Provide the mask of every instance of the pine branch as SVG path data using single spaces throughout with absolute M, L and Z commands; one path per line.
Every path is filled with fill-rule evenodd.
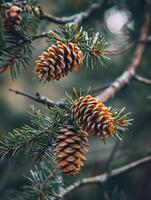
M 82 179 L 81 181 L 78 181 L 74 183 L 66 188 L 60 193 L 60 197 L 65 197 L 72 193 L 74 191 L 83 186 L 91 184 L 95 184 L 104 183 L 111 179 L 112 178 L 116 177 L 131 171 L 137 168 L 150 163 L 151 161 L 151 156 L 147 156 L 143 158 L 126 165 L 123 166 L 116 169 L 114 169 L 109 172 L 104 173 L 100 175 L 92 177 Z
M 58 171 L 55 164 L 53 161 L 51 152 L 47 150 L 41 162 L 39 162 L 35 165 L 34 166 L 32 170 L 30 170 L 30 177 L 26 177 L 28 181 L 28 185 L 27 182 L 22 188 L 21 186 L 21 190 L 14 190 L 14 189 L 10 191 L 10 190 L 7 191 L 4 199 L 9 200 L 30 200 L 28 199 L 50 200 L 59 199 L 58 195 L 61 187 L 63 187 L 63 183 L 61 174 L 59 170 Z
M 24 41 L 26 40 L 19 42 L 15 45 L 16 46 L 10 47 L 10 51 L 8 48 L 6 51 L 2 49 L 1 50 L 1 54 L 0 61 L 1 67 L 0 73 L 2 73 L 6 71 L 10 70 L 12 78 L 15 79 L 20 72 L 20 65 L 21 65 L 25 68 L 28 63 L 31 56 L 32 46 L 31 46 L 29 41 Z M 16 39 L 19 40 L 19 38 Z M 7 43 L 9 41 L 8 39 Z
M 41 17 L 41 19 L 44 19 L 54 23 L 60 24 L 64 25 L 62 24 L 71 23 L 78 24 L 87 19 L 93 14 L 100 8 L 100 5 L 96 3 L 93 4 L 86 10 L 77 14 L 67 17 L 58 17 L 48 14 L 44 13 Z
M 42 32 L 41 34 L 37 35 L 32 38 L 33 41 L 37 39 L 42 38 L 48 37 L 48 36 L 50 33 L 50 31 L 46 32 Z
M 34 196 L 37 197 L 37 196 L 41 199 L 55 199 L 55 197 L 58 197 L 59 191 L 60 189 L 63 185 L 62 177 L 60 172 L 56 167 L 55 163 L 53 162 L 52 155 L 50 151 L 47 151 L 44 156 L 43 160 L 35 166 L 33 170 L 31 170 L 31 177 L 29 178 L 27 177 L 29 180 L 31 184 L 29 187 L 30 191 L 28 192 L 31 196 L 32 197 L 34 193 Z M 25 188 L 26 193 L 28 190 L 28 188 Z M 38 198 L 34 198 L 36 199 Z
M 36 111 L 33 107 L 32 111 L 33 121 L 36 125 L 36 127 L 32 126 L 26 126 L 18 130 L 14 130 L 14 133 L 10 133 L 8 137 L 4 137 L 1 141 L 0 150 L 1 148 L 1 157 L 8 158 L 12 158 L 16 152 L 18 153 L 19 151 L 28 152 L 28 146 L 32 144 L 34 156 L 34 162 L 41 159 L 46 150 L 50 145 L 50 138 L 55 137 L 55 134 L 58 134 L 60 123 L 61 125 L 74 124 L 76 120 L 72 116 L 72 107 L 74 103 L 74 99 L 80 99 L 77 92 L 74 88 L 72 95 L 67 95 L 66 101 L 65 99 L 63 104 L 58 104 L 58 105 L 50 100 L 49 101 L 44 98 L 39 97 L 39 100 L 38 98 L 25 93 L 17 91 L 11 89 L 10 91 L 17 93 L 15 94 L 20 94 L 40 103 L 42 103 L 48 107 L 49 104 L 49 112 L 44 114 L 44 116 L 40 114 L 40 111 Z M 126 130 L 131 123 L 129 122 L 132 121 L 128 118 L 128 114 L 123 113 L 124 109 L 113 109 L 109 111 L 112 113 L 112 121 L 114 128 L 112 133 L 119 138 L 120 136 L 118 132 L 122 132 Z M 78 94 L 81 96 L 81 93 Z M 39 141 L 41 142 L 36 142 Z
M 11 165 L 15 164 L 16 167 L 19 164 L 23 165 L 22 161 L 24 162 L 26 161 L 33 156 L 39 154 L 39 148 L 41 152 L 43 148 L 44 143 L 47 147 L 48 149 L 48 144 L 45 143 L 45 141 L 41 141 L 41 139 L 42 135 L 46 134 L 49 129 L 49 127 L 43 127 L 43 129 L 41 130 L 34 129 L 33 127 L 28 126 L 24 126 L 21 130 L 16 129 L 6 137 L 1 137 L 0 146 L 1 154 L 0 152 L 1 161 L 5 163 L 5 162 L 10 163 L 7 161 L 11 161 Z M 49 141 L 47 137 L 48 142 L 46 143 L 50 143 L 48 141 Z M 29 151 L 32 153 L 29 154 L 29 152 Z M 28 153 L 28 157 L 28 159 L 27 156 Z M 36 145 L 36 150 L 35 148 Z M 15 163 L 14 161 L 15 158 Z
M 35 151 L 37 156 L 37 147 L 42 151 L 38 152 L 44 154 L 48 143 L 50 139 L 49 135 L 51 131 L 54 133 L 56 132 L 51 130 L 56 130 L 58 129 L 52 129 L 50 126 L 54 125 L 58 126 L 58 118 L 65 115 L 65 110 L 61 110 L 62 105 L 64 109 L 64 102 L 55 102 L 49 99 L 38 94 L 38 93 L 34 96 L 27 93 L 22 92 L 15 90 L 10 89 L 10 91 L 20 95 L 24 96 L 44 105 L 47 107 L 49 107 L 54 116 L 53 120 L 50 116 L 45 116 L 49 121 L 49 128 L 46 124 L 42 127 L 41 121 L 35 121 L 36 124 L 40 125 L 40 129 L 34 128 L 27 126 L 20 130 L 16 130 L 8 136 L 1 140 L 1 150 L 2 158 L 9 157 L 14 157 L 18 152 L 23 151 L 28 145 L 33 148 L 34 144 L 36 143 L 34 151 Z M 145 16 L 145 22 L 141 30 L 140 37 L 141 42 L 137 44 L 136 48 L 135 53 L 127 70 L 116 80 L 111 84 L 98 96 L 101 100 L 106 101 L 118 91 L 124 87 L 131 79 L 135 77 L 136 70 L 140 62 L 145 46 L 148 33 L 148 28 L 150 20 L 150 14 L 148 11 Z M 131 163 L 122 167 L 108 171 L 100 175 L 94 177 L 86 178 L 73 184 L 65 189 L 60 193 L 60 197 L 63 198 L 78 188 L 84 185 L 98 183 L 96 184 L 101 184 L 109 180 L 109 179 L 120 175 L 136 168 L 151 161 L 151 156 L 147 156 L 147 157 Z M 43 173 L 45 168 L 41 165 L 33 172 L 32 170 L 34 184 L 32 184 L 31 192 L 34 186 L 36 194 L 37 196 L 37 190 L 40 199 L 48 199 L 47 194 L 50 198 L 51 194 L 52 193 L 46 194 L 50 191 L 49 188 L 52 184 L 50 180 L 54 175 L 54 173 Z M 67 23 L 71 23 L 77 24 L 86 19 L 94 12 L 91 6 L 87 11 L 71 16 L 72 20 Z M 101 49 L 100 43 L 103 44 L 97 34 L 91 37 L 91 39 L 95 44 L 94 39 L 98 40 L 98 43 L 96 41 L 96 47 L 98 45 L 98 49 L 93 48 L 93 53 L 96 54 L 96 50 Z M 46 131 L 47 135 L 43 142 L 43 140 L 39 142 L 40 148 L 36 142 Z M 108 161 L 108 166 L 109 166 L 115 154 L 116 149 L 114 149 Z M 57 22 L 58 18 L 49 15 L 49 21 L 54 20 L 55 23 L 61 23 L 63 22 Z M 47 36 L 47 33 L 44 33 L 39 36 L 33 37 L 33 40 L 38 38 Z M 46 186 L 46 193 L 42 188 Z M 126 48 L 126 50 L 132 47 L 135 44 L 132 44 L 131 47 Z M 42 121 L 45 120 L 42 116 Z M 65 20 L 62 17 L 61 20 Z M 119 113 L 122 113 L 122 109 Z M 126 116 L 125 114 L 121 117 Z M 70 111 L 72 109 L 69 107 Z M 114 52 L 115 54 L 118 52 Z M 45 140 L 47 141 L 45 144 Z
M 97 96 L 97 98 L 105 102 L 106 101 L 110 99 L 110 98 L 115 96 L 116 93 L 120 90 L 127 84 L 128 84 L 135 75 L 137 69 L 141 60 L 144 51 L 145 45 L 145 43 L 140 42 L 142 43 L 137 44 L 135 51 L 135 52 L 127 69 L 127 70 L 122 73 L 109 87 L 102 92 L 101 93 L 101 94 Z M 150 22 L 151 14 L 150 10 L 145 11 L 144 22 L 141 28 L 140 32 L 140 36 L 139 40 L 142 41 L 146 41 L 146 40 L 148 36 Z
M 32 116 L 32 121 L 31 119 L 30 125 L 26 125 L 19 129 L 15 129 L 6 136 L 7 135 L 2 135 L 0 139 L 0 155 L 1 161 L 10 163 L 11 165 L 15 164 L 21 164 L 21 165 L 26 161 L 30 159 L 31 160 L 32 159 L 34 164 L 37 160 L 41 160 L 42 156 L 44 155 L 46 150 L 50 147 L 51 142 L 51 138 L 54 137 L 54 132 L 51 121 L 51 117 L 45 116 L 43 116 L 39 110 L 37 111 L 32 105 L 30 113 Z M 53 135 L 52 137 L 52 133 L 53 131 Z
M 39 21 L 40 9 L 36 4 L 36 2 L 32 1 L 16 2 L 12 2 L 6 3 L 8 2 L 3 1 L 3 3 L 1 6 L 1 14 L 0 12 L 1 17 L 0 22 L 1 20 L 0 27 L 1 31 L 0 38 L 0 73 L 10 70 L 12 78 L 15 79 L 19 73 L 22 65 L 26 69 L 26 67 L 32 55 L 32 47 L 31 42 L 32 44 L 32 38 L 35 34 L 38 27 Z M 13 15 L 11 9 L 14 6 L 15 9 L 16 7 L 15 16 L 13 12 Z M 33 23 L 30 22 L 32 21 Z
M 44 105 L 45 106 L 49 108 L 57 105 L 58 106 L 63 107 L 64 103 L 63 104 L 63 100 L 61 100 L 57 102 L 54 101 L 45 96 L 42 96 L 38 93 L 34 94 L 36 95 L 34 96 L 28 93 L 23 92 L 16 90 L 10 89 L 8 90 L 16 94 L 17 95 L 21 95 L 33 100 L 36 102 L 37 102 Z
M 99 64 L 104 65 L 105 61 L 109 59 L 105 54 L 105 49 L 109 46 L 107 41 L 105 37 L 100 33 L 91 30 L 87 28 L 85 28 L 81 26 L 77 26 L 73 24 L 67 24 L 64 26 L 60 26 L 56 28 L 52 31 L 49 31 L 48 40 L 50 48 L 50 51 L 54 44 L 55 46 L 60 45 L 67 44 L 70 46 L 71 43 L 78 45 L 80 54 L 79 61 L 79 65 L 84 65 L 93 69 L 95 67 L 101 65 Z M 43 80 L 47 74 L 47 81 L 51 81 L 51 77 L 49 73 L 45 73 L 45 70 L 41 70 L 41 74 L 39 71 L 39 64 L 36 65 L 39 77 L 40 75 Z M 78 65 L 74 65 L 74 70 L 78 69 Z M 37 63 L 41 62 L 41 59 L 37 59 Z M 46 53 L 49 50 L 47 49 Z M 44 56 L 44 54 L 41 55 Z
M 50 99 L 46 96 L 42 96 L 37 92 L 35 95 L 35 96 L 31 94 L 21 91 L 12 89 L 10 87 L 9 91 L 17 95 L 20 95 L 28 98 L 34 101 L 44 105 L 45 106 L 49 108 L 57 105 L 58 106 L 63 108 L 64 106 L 64 99 L 62 99 L 56 102 Z M 108 84 L 105 84 L 100 87 L 93 88 L 89 88 L 89 92 L 92 93 L 96 93 L 101 91 L 107 88 L 110 84 L 106 83 Z M 88 92 L 88 89 L 84 90 L 81 92 L 84 93 L 84 94 Z
M 49 173 L 46 178 L 43 180 L 41 181 L 43 182 L 38 183 L 35 185 L 32 186 L 36 188 L 35 189 L 39 192 L 40 199 L 42 199 L 46 200 L 47 198 L 47 192 L 46 194 L 43 190 L 43 188 L 50 180 L 51 179 L 55 176 L 56 170 L 52 170 L 54 171 L 50 171 L 50 175 Z

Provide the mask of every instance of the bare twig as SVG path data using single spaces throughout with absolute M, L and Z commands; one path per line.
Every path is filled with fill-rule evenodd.
M 99 99 L 103 101 L 106 101 L 112 97 L 127 84 L 128 84 L 135 75 L 137 68 L 138 67 L 142 57 L 144 51 L 145 45 L 146 44 L 142 42 L 137 44 L 135 52 L 133 57 L 132 58 L 130 63 L 126 71 L 123 72 L 112 84 L 99 95 L 98 94 L 97 99 Z M 147 37 L 148 37 L 148 33 L 150 21 L 151 16 L 150 11 L 151 10 L 147 10 L 145 14 L 144 23 L 141 29 L 140 34 L 140 41 L 146 41 Z
M 114 158 L 119 146 L 119 140 L 117 140 L 114 146 L 113 147 L 113 148 L 109 157 L 106 163 L 105 167 L 105 171 L 110 171 L 110 166 Z
M 44 32 L 40 34 L 33 37 L 32 40 L 36 40 L 36 39 L 48 37 L 49 33 L 50 34 L 49 30 L 48 32 Z
M 17 95 L 21 95 L 33 100 L 44 105 L 48 107 L 53 107 L 51 106 L 57 105 L 61 107 L 63 106 L 63 101 L 61 100 L 57 102 L 54 101 L 49 99 L 48 97 L 44 96 L 40 96 L 39 92 L 38 94 L 37 92 L 35 96 L 34 96 L 28 93 L 23 92 L 16 90 L 10 89 L 8 90 L 16 94 Z
M 111 56 L 118 55 L 124 53 L 128 50 L 135 46 L 139 41 L 137 42 L 132 42 L 125 46 L 124 48 L 116 50 L 107 51 L 103 52 L 105 53 L 105 55 Z
M 93 93 L 96 93 L 101 91 L 107 88 L 107 86 L 108 88 L 110 84 L 108 83 L 101 85 L 101 87 L 97 87 L 90 90 L 92 94 Z
M 105 84 L 104 84 L 99 87 L 94 88 L 90 88 L 89 92 L 90 90 L 90 93 L 94 93 L 92 94 L 100 92 L 108 88 L 108 86 L 109 88 L 112 83 L 107 83 Z M 147 77 L 140 76 L 136 74 L 135 74 L 133 78 L 135 80 L 141 83 L 148 84 L 146 85 L 151 85 L 151 79 L 145 78 Z M 83 91 L 84 93 L 88 91 L 86 90 Z
M 78 181 L 68 187 L 61 192 L 60 196 L 63 197 L 67 196 L 70 193 L 74 191 L 80 187 L 90 184 L 97 184 L 106 182 L 110 179 L 116 177 L 129 171 L 131 171 L 139 167 L 151 162 L 151 156 L 148 156 L 143 158 L 126 165 L 118 168 L 116 169 L 114 169 L 109 172 L 104 173 L 100 175 L 92 177 L 82 179 L 81 181 Z
M 101 91 L 107 88 L 110 84 L 109 83 L 105 83 L 107 84 L 104 84 L 99 87 L 92 88 L 90 87 L 87 89 L 82 90 L 82 93 L 93 93 L 93 94 Z M 80 89 L 79 93 L 81 91 Z
M 134 77 L 135 80 L 141 83 L 148 84 L 146 85 L 151 85 L 151 79 L 149 79 L 145 77 L 140 76 L 136 74 Z
M 149 37 L 145 40 L 137 40 L 128 44 L 124 47 L 120 49 L 116 50 L 105 51 L 105 53 L 104 51 L 105 55 L 112 56 L 122 54 L 129 50 L 130 49 L 136 46 L 136 45 L 140 43 L 145 44 L 150 44 L 151 42 L 151 38 Z
M 101 187 L 103 194 L 105 200 L 110 200 L 108 192 L 105 186 L 103 185 L 105 184 L 100 183 L 97 185 L 101 186 Z
M 93 4 L 86 10 L 77 14 L 67 17 L 58 17 L 48 14 L 43 14 L 41 18 L 41 19 L 45 19 L 51 22 L 58 23 L 56 24 L 61 24 L 72 23 L 77 24 L 87 19 L 93 14 L 100 8 L 100 5 L 96 3 Z

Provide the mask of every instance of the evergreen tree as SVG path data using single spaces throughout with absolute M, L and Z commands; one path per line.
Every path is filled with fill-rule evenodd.
M 97 73 L 105 74 L 102 76 L 109 77 L 115 76 L 108 69 L 114 55 L 121 57 L 121 53 L 130 50 L 134 48 L 133 56 L 129 55 L 129 59 L 128 66 L 112 83 L 103 85 L 97 88 L 80 89 L 78 82 L 74 88 L 70 87 L 70 92 L 65 92 L 64 98 L 58 101 L 54 101 L 37 93 L 35 96 L 17 90 L 9 89 L 11 91 L 29 98 L 43 105 L 44 109 L 37 109 L 32 105 L 29 110 L 30 120 L 29 124 L 22 127 L 14 129 L 7 134 L 0 135 L 0 155 L 2 167 L 11 168 L 11 171 L 18 169 L 22 169 L 27 165 L 23 187 L 8 189 L 4 195 L 3 199 L 19 200 L 34 199 L 45 200 L 64 199 L 76 189 L 84 185 L 96 183 L 100 185 L 102 198 L 107 200 L 126 199 L 126 194 L 115 186 L 111 189 L 103 184 L 112 178 L 138 167 L 151 161 L 151 156 L 149 155 L 121 167 L 119 162 L 114 170 L 110 168 L 111 162 L 115 162 L 114 157 L 119 147 L 119 143 L 122 143 L 131 124 L 132 120 L 130 114 L 116 101 L 113 106 L 108 106 L 107 101 L 113 97 L 128 84 L 134 80 L 150 85 L 151 81 L 148 79 L 137 75 L 136 72 L 140 64 L 145 47 L 150 43 L 150 38 L 151 0 L 131 1 L 127 0 L 113 1 L 93 1 L 91 2 L 78 0 L 66 1 L 55 1 L 57 7 L 56 16 L 46 13 L 42 5 L 43 1 L 39 2 L 33 0 L 19 1 L 9 1 L 2 0 L 0 3 L 0 72 L 2 77 L 6 74 L 11 74 L 12 81 L 17 79 L 19 75 L 23 73 L 22 67 L 27 69 L 35 51 L 33 47 L 33 42 L 46 37 L 48 46 L 35 61 L 35 65 L 30 70 L 33 77 L 40 81 L 51 85 L 55 81 L 65 80 L 70 75 L 77 71 L 77 75 L 81 76 L 83 68 L 89 74 Z M 106 163 L 105 169 L 102 174 L 86 178 L 82 178 L 83 169 L 87 159 L 91 145 L 91 136 L 96 139 L 102 141 L 104 146 L 112 137 L 115 142 L 115 145 Z M 128 42 L 123 49 L 113 49 L 110 41 L 113 35 L 103 27 L 97 28 L 98 23 L 97 18 L 100 18 L 102 25 L 106 15 L 110 19 L 106 12 L 110 10 L 113 12 L 115 8 L 127 12 L 127 21 L 123 29 L 124 34 L 128 36 Z M 46 26 L 42 21 L 58 24 L 55 28 L 38 33 L 42 25 Z M 75 182 L 74 181 L 78 173 L 80 180 Z M 131 102 L 128 99 L 126 107 Z M 136 10 L 139 11 L 139 19 Z M 63 16 L 68 12 L 68 16 Z M 132 29 L 129 24 L 133 25 Z

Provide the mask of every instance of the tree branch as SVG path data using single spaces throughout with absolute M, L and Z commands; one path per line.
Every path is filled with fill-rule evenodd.
M 45 105 L 43 106 L 52 107 L 56 105 L 62 107 L 63 107 L 64 103 L 63 105 L 63 100 L 61 100 L 57 102 L 54 101 L 45 96 L 42 96 L 38 93 L 37 92 L 35 96 L 34 96 L 28 93 L 23 92 L 16 90 L 10 89 L 8 90 L 16 94 L 17 95 L 21 95 L 28 98 L 33 100 L 39 103 Z
M 145 77 L 140 76 L 136 74 L 134 77 L 135 80 L 141 83 L 148 84 L 146 85 L 151 85 L 151 79 L 149 79 Z
M 128 67 L 126 71 L 125 71 L 112 83 L 106 88 L 106 84 L 103 88 L 104 90 L 102 91 L 100 95 L 99 95 L 95 97 L 103 101 L 107 101 L 108 100 L 112 97 L 127 84 L 131 81 L 132 78 L 134 78 L 135 74 L 141 60 L 144 50 L 146 42 L 148 38 L 148 32 L 149 28 L 150 20 L 151 15 L 150 10 L 147 10 L 145 14 L 144 21 L 144 23 L 142 27 L 140 32 L 140 36 L 138 41 L 142 41 L 136 45 L 136 48 L 134 54 Z M 33 96 L 29 94 L 15 90 L 10 89 L 10 91 L 14 92 L 14 93 L 22 95 L 27 97 L 37 102 L 49 107 L 51 106 L 58 105 L 63 106 L 63 101 L 55 102 L 46 97 L 40 96 L 37 92 L 36 96 Z M 87 14 L 87 16 L 92 12 L 91 9 L 93 10 L 94 8 L 98 6 L 98 4 L 92 4 L 90 8 L 86 11 Z M 48 34 L 46 33 L 44 33 L 40 35 L 42 36 L 36 36 L 35 39 L 40 37 L 44 37 Z M 101 89 L 100 88 L 96 91 L 101 90 L 102 88 L 101 86 Z M 76 14 L 81 16 L 80 13 L 78 14 Z M 82 16 L 86 16 L 86 15 L 82 15 Z
M 40 34 L 33 37 L 32 40 L 36 40 L 36 39 L 48 37 L 49 33 L 50 34 L 49 30 L 48 32 L 43 32 Z
M 146 41 L 148 35 L 150 20 L 150 12 L 148 9 L 145 14 L 144 23 L 142 27 L 140 32 L 140 36 L 139 40 L 143 42 L 137 44 L 134 55 L 132 58 L 130 63 L 126 71 L 123 72 L 121 76 L 117 79 L 106 89 L 96 98 L 103 100 L 101 101 L 106 101 L 112 97 L 128 83 L 129 83 L 134 76 L 141 60 L 144 50 L 145 46 L 145 42 L 142 41 Z M 122 167 L 109 171 L 111 172 L 106 172 L 100 175 L 88 178 L 83 179 L 80 181 L 76 182 L 65 189 L 59 196 L 64 197 L 78 188 L 85 185 L 90 184 L 103 183 L 109 180 L 109 179 L 117 176 L 127 172 L 147 163 L 151 161 L 151 156 L 147 156 L 147 157 L 131 163 Z
M 137 42 L 132 42 L 125 46 L 124 48 L 116 50 L 106 51 L 105 50 L 105 55 L 110 56 L 118 55 L 121 54 L 125 53 L 125 52 L 133 47 L 138 43 L 141 41 L 135 41 Z
M 149 29 L 150 20 L 151 16 L 150 10 L 147 10 L 144 17 L 144 23 L 140 31 L 140 36 L 139 40 L 143 42 L 137 44 L 134 54 L 128 67 L 126 71 L 125 71 L 106 89 L 99 95 L 95 98 L 102 100 L 104 102 L 108 100 L 112 97 L 114 97 L 116 93 L 120 90 L 127 84 L 128 84 L 135 75 L 137 69 L 141 60 L 144 51 L 145 45 L 145 41 L 147 40 Z
M 115 145 L 114 145 L 112 150 L 110 154 L 108 159 L 107 160 L 106 164 L 105 165 L 105 169 L 104 167 L 105 170 L 103 171 L 108 171 L 106 172 L 110 171 L 110 167 L 112 166 L 110 166 L 115 156 L 115 155 L 117 152 L 119 145 L 119 141 L 118 139 L 115 143 Z
M 128 50 L 134 47 L 138 44 L 140 43 L 145 44 L 150 44 L 151 43 L 151 39 L 149 36 L 147 39 L 142 41 L 143 40 L 137 40 L 128 44 L 124 47 L 120 49 L 117 50 L 105 51 L 105 55 L 112 56 L 122 54 L 126 52 Z
M 47 21 L 53 22 L 58 24 L 62 24 L 71 23 L 78 24 L 87 19 L 93 14 L 100 8 L 100 5 L 96 3 L 93 4 L 86 10 L 77 14 L 67 17 L 58 17 L 48 14 L 46 14 L 44 13 L 41 18 L 42 19 L 49 20 Z
M 95 184 L 107 182 L 109 179 L 113 178 L 130 171 L 135 169 L 139 167 L 149 163 L 150 161 L 151 163 L 151 156 L 148 156 L 143 158 L 126 165 L 118 168 L 116 169 L 114 169 L 107 173 L 107 172 L 97 176 L 86 178 L 85 178 L 80 181 L 78 181 L 64 189 L 61 193 L 60 196 L 63 197 L 67 196 L 70 193 L 74 191 L 80 187 L 90 184 Z

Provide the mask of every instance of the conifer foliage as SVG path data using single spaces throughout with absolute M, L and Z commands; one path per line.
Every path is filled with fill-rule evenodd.
M 34 200 L 50 200 L 61 199 L 60 195 L 65 185 L 65 179 L 71 176 L 75 176 L 83 172 L 84 163 L 87 163 L 87 156 L 89 153 L 89 140 L 91 136 L 98 138 L 104 143 L 111 138 L 122 140 L 131 123 L 132 119 L 130 119 L 129 114 L 125 112 L 124 108 L 119 108 L 113 109 L 100 99 L 98 99 L 88 92 L 76 92 L 80 90 L 73 89 L 71 94 L 66 94 L 62 103 L 57 103 L 53 102 L 42 111 L 32 106 L 30 110 L 31 120 L 29 125 L 25 125 L 19 129 L 15 129 L 6 135 L 1 135 L 0 140 L 0 153 L 1 163 L 17 168 L 22 166 L 26 163 L 30 163 L 30 175 L 26 176 L 28 184 L 14 194 L 7 192 L 6 199 L 23 200 L 29 199 Z M 103 66 L 107 64 L 109 43 L 104 35 L 84 26 L 80 24 L 87 17 L 90 10 L 86 14 L 82 12 L 80 16 L 76 15 L 69 17 L 69 19 L 62 18 L 59 26 L 53 30 L 48 31 L 45 35 L 47 38 L 48 46 L 35 61 L 35 65 L 30 70 L 36 74 L 40 80 L 46 81 L 59 80 L 73 71 L 79 71 L 81 67 L 85 67 L 94 69 L 99 66 Z M 45 18 L 45 14 L 37 1 L 31 0 L 23 1 L 3 1 L 0 6 L 0 72 L 10 72 L 14 80 L 20 72 L 21 65 L 26 68 L 32 56 L 33 51 L 32 42 L 37 38 L 42 36 L 37 36 L 38 25 L 41 20 Z M 59 20 L 56 16 L 53 20 L 58 22 Z M 51 16 L 46 17 L 51 19 Z
M 36 61 L 35 70 L 39 75 L 40 79 L 49 81 L 52 80 L 58 80 L 66 75 L 73 70 L 78 71 L 79 66 L 85 66 L 94 68 L 98 64 L 104 65 L 104 61 L 109 58 L 105 56 L 105 49 L 107 48 L 108 44 L 105 38 L 102 34 L 93 32 L 86 30 L 82 27 L 76 27 L 78 25 L 68 24 L 63 27 L 59 27 L 49 34 L 48 38 L 51 46 L 44 52 L 42 54 Z
M 11 1 L 5 2 L 5 1 L 1 4 L 0 9 L 0 31 L 1 29 L 0 38 L 0 72 L 9 72 L 10 70 L 12 78 L 15 79 L 19 73 L 20 71 L 20 66 L 22 66 L 26 68 L 31 57 L 32 53 L 32 47 L 31 40 L 37 29 L 39 20 L 41 13 L 40 9 L 37 4 L 37 3 L 33 1 L 22 2 L 13 2 L 15 1 L 9 2 Z
M 6 7 L 6 13 L 3 17 L 3 19 L 4 29 L 8 31 L 8 30 L 12 31 L 10 30 L 17 30 L 17 28 L 20 28 L 20 23 L 22 19 L 22 18 L 21 14 L 22 10 L 19 6 L 14 5 L 10 3 L 11 4 L 7 4 Z
M 25 126 L 21 129 L 14 129 L 6 138 L 5 136 L 1 138 L 0 145 L 1 158 L 4 163 L 7 163 L 9 159 L 11 161 L 15 157 L 20 160 L 27 159 L 32 159 L 34 162 L 41 161 L 45 152 L 50 151 L 50 155 L 56 160 L 56 167 L 60 169 L 63 172 L 68 175 L 74 175 L 81 171 L 81 167 L 83 166 L 83 163 L 86 159 L 84 152 L 88 151 L 88 143 L 90 135 L 98 136 L 104 141 L 110 136 L 117 136 L 118 140 L 122 138 L 122 132 L 127 130 L 128 126 L 131 125 L 131 119 L 128 118 L 128 114 L 124 114 L 122 109 L 116 109 L 116 112 L 109 111 L 111 108 L 106 107 L 100 102 L 96 100 L 91 96 L 85 96 L 79 97 L 75 89 L 72 95 L 67 95 L 63 105 L 55 105 L 50 108 L 44 115 L 33 107 L 31 107 L 31 112 L 32 117 L 31 126 Z M 79 112 L 81 112 L 81 117 L 79 117 Z M 92 124 L 90 130 L 89 124 Z M 87 101 L 83 101 L 84 98 Z M 78 113 L 76 112 L 78 107 Z M 62 125 L 60 128 L 60 124 Z M 95 128 L 93 127 L 98 126 Z

